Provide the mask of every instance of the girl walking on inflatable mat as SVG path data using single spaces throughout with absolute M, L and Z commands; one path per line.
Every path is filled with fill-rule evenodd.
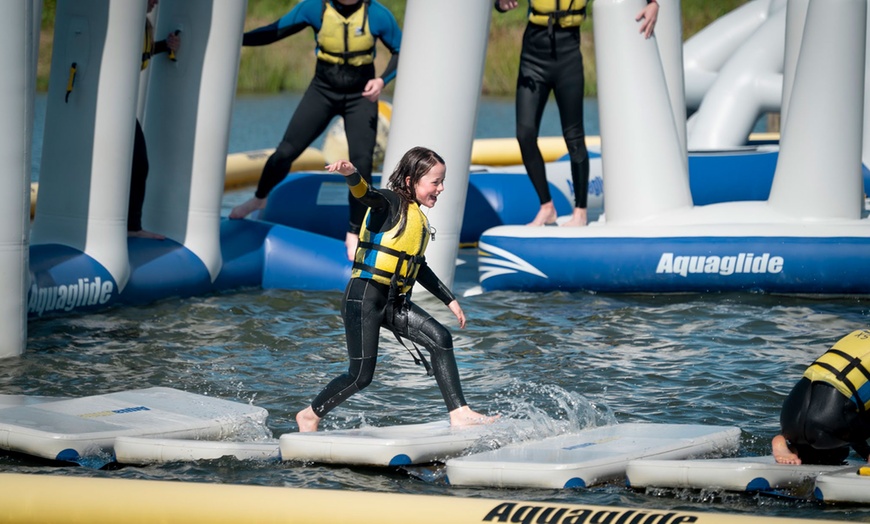
M 405 154 L 390 177 L 387 189 L 378 190 L 369 185 L 352 163 L 342 160 L 326 166 L 327 171 L 343 174 L 351 194 L 369 209 L 364 218 L 350 280 L 346 288 L 342 309 L 349 359 L 348 371 L 332 380 L 296 418 L 300 432 L 316 431 L 322 418 L 352 395 L 371 383 L 376 365 L 380 327 L 386 327 L 397 336 L 421 345 L 429 351 L 432 361 L 431 367 L 420 352 L 420 360 L 435 377 L 448 410 L 451 426 L 490 423 L 494 418 L 473 411 L 467 404 L 463 395 L 450 332 L 430 315 L 409 299 L 415 281 L 445 304 L 456 317 L 461 328 L 465 328 L 466 318 L 456 298 L 427 265 L 423 254 L 434 232 L 420 206 L 433 207 L 443 189 L 446 170 L 443 159 L 435 152 L 423 147 L 415 147 Z

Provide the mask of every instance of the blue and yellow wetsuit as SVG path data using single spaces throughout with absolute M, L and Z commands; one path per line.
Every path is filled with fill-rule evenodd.
M 784 402 L 780 418 L 783 435 L 804 464 L 840 464 L 848 457 L 850 445 L 865 461 L 870 453 L 870 445 L 866 442 L 870 435 L 870 353 L 870 331 L 860 329 L 841 339 L 829 350 L 808 367 L 802 378 L 794 387 Z
M 563 135 L 568 149 L 576 207 L 587 208 L 589 162 L 585 139 L 583 104 L 584 82 L 583 59 L 580 49 L 580 26 L 585 16 L 586 0 L 529 0 L 529 22 L 524 32 L 517 83 L 516 104 L 516 134 L 525 168 L 542 205 L 552 200 L 546 177 L 545 163 L 537 143 L 543 112 L 551 92 L 554 93 L 559 112 Z
M 372 159 L 377 137 L 378 104 L 361 97 L 367 82 L 376 77 L 374 63 L 376 41 L 380 40 L 391 53 L 391 58 L 381 77 L 386 85 L 395 77 L 402 32 L 391 12 L 375 0 L 361 0 L 354 5 L 346 6 L 332 0 L 303 0 L 275 23 L 244 33 L 243 46 L 267 45 L 310 27 L 314 32 L 317 58 L 315 74 L 288 125 L 282 140 L 265 165 L 255 194 L 256 198 L 266 198 L 273 188 L 285 178 L 292 164 L 316 138 L 324 132 L 333 118 L 339 116 L 344 118 L 347 137 L 349 158 L 366 180 L 371 181 Z M 366 208 L 349 196 L 350 214 L 349 232 L 358 233 Z
M 431 355 L 433 373 L 449 412 L 466 405 L 462 391 L 450 332 L 434 318 L 408 299 L 415 281 L 447 305 L 456 298 L 427 265 L 424 256 L 429 234 L 428 221 L 416 203 L 410 204 L 403 224 L 401 198 L 390 190 L 373 188 L 357 173 L 345 178 L 353 196 L 369 209 L 365 216 L 351 278 L 346 288 L 342 309 L 350 364 L 347 372 L 333 379 L 312 401 L 312 409 L 321 418 L 345 400 L 371 383 L 376 365 L 381 325 L 407 340 L 425 347 Z

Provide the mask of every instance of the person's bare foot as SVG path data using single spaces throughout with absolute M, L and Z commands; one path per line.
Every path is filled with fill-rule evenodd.
M 349 261 L 354 261 L 355 257 L 356 250 L 359 243 L 359 236 L 360 235 L 348 232 L 346 234 L 346 238 L 345 242 L 347 253 L 347 257 Z
M 243 219 L 255 211 L 261 210 L 265 208 L 267 201 L 265 198 L 261 199 L 253 196 L 251 199 L 233 208 L 229 215 L 229 219 Z
M 312 432 L 317 431 L 321 417 L 319 417 L 314 413 L 313 408 L 310 406 L 297 413 L 296 417 L 296 421 L 299 428 L 299 432 Z
M 468 405 L 449 411 L 450 425 L 455 427 L 464 426 L 490 424 L 500 417 L 500 415 L 493 416 L 489 416 L 473 411 Z
M 572 213 L 572 217 L 567 221 L 561 224 L 562 227 L 581 227 L 587 225 L 587 209 L 583 208 L 574 208 Z
M 553 202 L 551 201 L 545 204 L 542 204 L 534 220 L 526 225 L 535 227 L 555 224 L 557 218 L 557 214 Z
M 792 451 L 788 446 L 787 442 L 783 435 L 777 435 L 772 440 L 772 453 L 777 463 L 781 464 L 800 465 L 801 461 L 797 454 Z
M 127 233 L 128 237 L 143 238 L 161 240 L 165 240 L 166 237 L 163 235 L 144 230 L 140 230 L 136 231 L 128 231 Z

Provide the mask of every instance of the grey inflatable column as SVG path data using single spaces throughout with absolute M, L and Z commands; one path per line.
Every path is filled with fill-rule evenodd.
M 0 194 L 0 284 L 2 295 L 0 302 L 0 358 L 20 355 L 25 348 L 27 335 L 28 241 L 30 222 L 30 208 L 31 146 L 34 116 L 35 63 L 34 12 L 37 6 L 31 1 L 9 2 L 0 23 L 0 46 L 3 50 L 4 74 L 0 76 L 0 114 L 4 115 L 0 121 L 2 137 L 0 141 L 0 170 L 4 189 Z
M 447 170 L 445 188 L 437 204 L 428 214 L 431 223 L 437 230 L 436 240 L 429 245 L 426 256 L 429 264 L 447 286 L 452 287 L 466 196 L 472 147 L 483 75 L 490 20 L 493 4 L 488 0 L 409 0 L 406 10 L 399 66 L 393 102 L 393 114 L 384 165 L 385 181 L 405 152 L 415 146 L 424 146 L 434 150 L 445 159 Z

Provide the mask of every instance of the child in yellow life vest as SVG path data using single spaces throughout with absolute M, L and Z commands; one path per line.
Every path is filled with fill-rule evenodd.
M 858 330 L 841 339 L 830 349 L 809 366 L 784 402 L 781 414 L 782 433 L 772 439 L 772 451 L 777 463 L 785 464 L 816 464 L 839 465 L 845 461 L 851 448 L 866 461 L 870 452 L 870 446 L 867 441 L 870 436 L 870 350 L 870 330 Z
M 351 194 L 368 208 L 363 222 L 350 280 L 345 291 L 342 310 L 349 356 L 348 371 L 332 380 L 296 418 L 300 432 L 315 431 L 324 416 L 352 395 L 371 384 L 377 360 L 380 326 L 390 329 L 396 336 L 426 347 L 432 359 L 430 374 L 434 375 L 448 410 L 451 425 L 458 426 L 492 422 L 493 418 L 473 411 L 467 404 L 463 395 L 450 332 L 434 318 L 409 299 L 414 282 L 419 283 L 447 306 L 456 317 L 461 328 L 465 328 L 466 318 L 456 298 L 426 264 L 424 253 L 430 239 L 430 226 L 420 207 L 433 207 L 443 189 L 446 169 L 443 159 L 436 152 L 417 146 L 405 154 L 390 177 L 389 188 L 379 190 L 370 186 L 350 162 L 343 160 L 327 166 L 326 170 L 344 175 Z

